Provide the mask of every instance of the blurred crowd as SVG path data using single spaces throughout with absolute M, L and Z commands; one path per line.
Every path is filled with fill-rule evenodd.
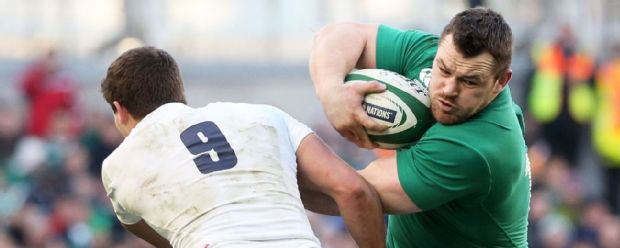
M 528 75 L 522 83 L 525 88 L 522 105 L 527 115 L 526 134 L 532 171 L 532 194 L 529 221 L 529 247 L 563 248 L 568 247 L 620 247 L 620 175 L 620 46 L 616 45 L 606 49 L 604 54 L 590 54 L 579 44 L 570 26 L 565 25 L 558 28 L 558 37 L 550 42 L 533 43 L 531 50 L 531 61 Z M 593 185 L 599 185 L 602 190 L 591 190 Z M 589 171 L 594 177 L 584 176 Z
M 569 247 L 620 247 L 620 46 L 615 46 L 603 54 L 590 54 L 580 49 L 570 27 L 565 26 L 553 42 L 534 43 L 531 47 L 531 61 L 527 76 L 523 82 L 511 82 L 524 88 L 521 106 L 526 113 L 526 141 L 529 146 L 532 175 L 532 191 L 529 236 L 530 247 L 564 248 Z M 123 140 L 115 128 L 111 114 L 85 111 L 77 101 L 78 85 L 63 69 L 55 51 L 49 51 L 46 55 L 29 65 L 16 83 L 24 96 L 20 105 L 0 103 L 0 209 L 0 247 L 150 247 L 124 230 L 116 219 L 100 181 L 101 161 Z M 311 224 L 325 247 L 355 247 L 341 219 L 309 213 Z M 370 151 L 358 149 L 337 135 L 330 126 L 324 124 L 313 127 L 345 160 L 358 169 L 385 151 Z M 585 167 L 599 171 L 594 182 L 580 175 Z M 586 190 L 590 184 L 601 185 L 602 191 Z
M 115 219 L 100 181 L 101 161 L 123 140 L 115 129 L 111 115 L 105 115 L 84 113 L 76 100 L 78 91 L 76 83 L 64 71 L 55 51 L 50 51 L 42 58 L 26 68 L 18 83 L 23 95 L 23 106 L 15 106 L 11 104 L 2 104 L 0 108 L 0 145 L 0 202 L 0 247 L 111 247 L 116 244 L 134 247 L 132 242 L 138 242 L 128 237 Z

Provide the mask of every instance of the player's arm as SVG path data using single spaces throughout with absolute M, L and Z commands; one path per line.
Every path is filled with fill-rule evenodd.
M 375 191 L 360 175 L 341 159 L 315 134 L 310 134 L 302 140 L 297 150 L 298 176 L 303 200 L 310 205 L 309 209 L 328 214 L 340 213 L 350 233 L 360 247 L 385 247 L 385 238 L 383 214 L 380 201 Z M 335 211 L 334 205 L 337 205 L 337 211 Z
M 392 156 L 393 157 L 381 158 L 372 162 L 363 170 L 359 172 L 376 190 L 380 197 L 383 207 L 384 213 L 395 214 L 399 214 L 412 213 L 421 211 L 405 192 L 400 182 L 398 174 L 396 157 Z
M 140 220 L 140 221 L 134 224 L 125 224 L 121 222 L 125 229 L 132 233 L 138 237 L 157 247 L 172 247 L 169 242 L 169 241 L 164 238 L 160 235 L 153 229 L 144 222 L 144 220 Z
M 399 214 L 412 213 L 421 211 L 404 191 L 400 183 L 397 172 L 396 161 L 394 157 L 375 160 L 371 163 L 363 170 L 359 172 L 365 179 L 369 183 L 375 188 L 381 200 L 383 211 L 390 214 Z M 339 215 L 338 208 L 336 204 L 328 195 L 308 189 L 301 188 L 302 199 L 305 206 L 308 210 L 319 213 L 329 215 Z
M 298 179 L 299 180 L 300 188 L 299 186 L 301 200 L 305 208 L 313 212 L 325 215 L 338 216 L 340 214 L 337 203 L 328 195 L 317 190 L 320 190 L 316 187 L 312 187 L 310 182 L 307 181 L 308 179 L 300 176 Z
M 430 134 L 410 149 L 398 151 L 395 156 L 375 160 L 359 173 L 369 182 L 373 185 L 379 194 L 386 213 L 396 214 L 413 213 L 438 207 L 456 199 L 480 192 L 488 192 L 491 181 L 487 161 L 479 152 L 462 142 L 454 142 L 454 139 L 447 139 Z
M 318 97 L 330 122 L 340 134 L 359 146 L 369 148 L 377 146 L 368 139 L 365 129 L 383 131 L 386 127 L 375 122 L 366 114 L 361 105 L 363 98 L 367 93 L 384 91 L 384 85 L 376 82 L 370 84 L 366 83 L 350 83 L 344 84 L 345 75 L 354 68 L 376 68 L 376 38 L 378 30 L 378 25 L 372 24 L 341 23 L 328 25 L 323 28 L 316 34 L 312 51 L 310 56 L 309 67 L 311 77 Z

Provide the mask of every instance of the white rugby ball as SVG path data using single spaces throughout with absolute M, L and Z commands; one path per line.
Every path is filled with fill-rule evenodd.
M 367 131 L 369 138 L 378 144 L 381 148 L 390 149 L 394 149 L 415 144 L 421 137 L 426 130 L 435 122 L 430 107 L 430 101 L 428 90 L 423 83 L 418 80 L 411 80 L 397 73 L 391 71 L 380 69 L 362 69 L 360 70 L 354 70 L 347 75 L 345 79 L 345 83 L 356 80 L 367 81 L 377 81 L 386 85 L 387 87 L 386 91 L 379 93 L 374 93 L 366 95 L 363 103 L 363 106 L 369 116 L 379 123 L 389 126 L 389 128 L 383 132 L 379 132 Z

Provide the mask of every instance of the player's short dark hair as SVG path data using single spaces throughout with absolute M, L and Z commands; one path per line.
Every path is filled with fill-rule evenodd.
M 511 28 L 500 14 L 486 7 L 476 7 L 463 11 L 456 15 L 444 29 L 441 35 L 441 41 L 449 34 L 453 34 L 453 42 L 457 50 L 466 58 L 474 57 L 488 51 L 495 61 L 496 67 L 496 76 L 499 76 L 502 72 L 510 67 L 512 56 L 512 41 L 513 41 Z
M 125 52 L 112 63 L 107 70 L 107 74 L 101 83 L 101 90 L 106 101 L 111 105 L 114 112 L 116 111 L 112 101 L 117 101 L 123 105 L 134 118 L 141 119 L 149 113 L 153 111 L 160 106 L 167 103 L 176 102 L 186 103 L 183 84 L 178 66 L 173 58 L 166 51 L 152 47 L 138 47 Z

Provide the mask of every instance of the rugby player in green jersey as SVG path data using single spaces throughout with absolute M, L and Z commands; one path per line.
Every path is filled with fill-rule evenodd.
M 511 29 L 501 15 L 487 8 L 478 7 L 466 10 L 456 15 L 444 29 L 440 37 L 417 30 L 403 31 L 383 25 L 345 23 L 328 25 L 317 34 L 310 60 L 310 72 L 319 98 L 330 122 L 342 135 L 359 146 L 369 148 L 377 147 L 368 138 L 364 129 L 379 131 L 386 128 L 372 121 L 360 106 L 365 94 L 384 90 L 381 84 L 343 84 L 344 76 L 354 68 L 377 68 L 391 70 L 423 83 L 429 87 L 433 116 L 437 121 L 414 146 L 398 150 L 395 156 L 377 159 L 360 173 L 374 186 L 380 195 L 385 211 L 389 214 L 387 240 L 388 247 L 527 247 L 527 220 L 530 198 L 530 174 L 523 134 L 524 130 L 521 110 L 512 100 L 508 83 L 511 77 L 512 37 Z M 336 214 L 325 202 L 306 198 L 306 207 L 330 214 Z

